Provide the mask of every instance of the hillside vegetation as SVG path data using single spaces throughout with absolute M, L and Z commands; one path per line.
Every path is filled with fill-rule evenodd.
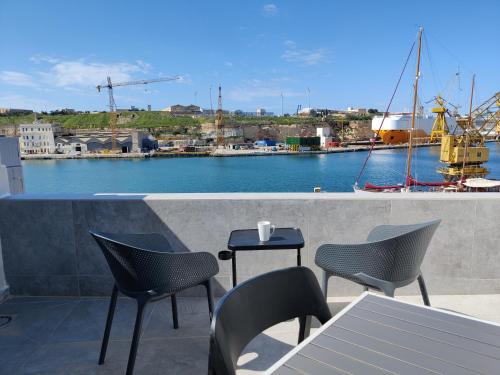
M 188 116 L 178 117 L 174 117 L 165 112 L 153 112 L 140 111 L 136 112 L 120 112 L 117 126 L 121 128 L 143 128 L 171 130 L 179 129 L 190 130 L 197 127 L 202 123 L 214 120 L 210 118 L 193 118 Z M 323 119 L 320 117 L 299 117 L 293 116 L 275 117 L 271 116 L 253 117 L 226 116 L 226 123 L 230 124 L 245 125 L 285 125 L 306 124 L 311 125 L 338 122 L 343 122 L 368 118 L 367 116 L 359 116 L 347 115 L 346 118 L 333 115 Z M 53 123 L 59 123 L 63 128 L 70 129 L 104 129 L 109 127 L 109 113 L 81 113 L 79 114 L 38 114 L 37 116 L 42 122 Z M 34 115 L 0 115 L 0 126 L 16 125 L 24 123 L 33 123 Z
M 160 128 L 183 127 L 193 127 L 199 125 L 202 120 L 189 117 L 173 117 L 169 114 L 164 112 L 120 112 L 118 120 L 118 127 L 127 128 Z M 109 127 L 109 113 L 82 113 L 80 114 L 40 114 L 36 116 L 43 122 L 52 123 L 59 123 L 63 127 L 69 129 L 103 129 Z M 23 115 L 21 116 L 0 116 L 0 126 L 4 126 L 9 125 L 33 122 L 34 115 Z

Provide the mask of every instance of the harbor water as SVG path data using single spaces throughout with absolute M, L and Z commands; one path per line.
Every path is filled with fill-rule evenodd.
M 26 192 L 31 193 L 161 193 L 174 192 L 178 193 L 193 192 L 312 192 L 315 186 L 321 187 L 322 191 L 335 192 L 351 192 L 353 184 L 367 155 L 367 152 L 346 152 L 333 154 L 267 156 L 231 157 L 156 158 L 146 159 L 111 159 L 37 160 L 23 161 Z M 368 181 L 374 184 L 395 184 L 404 182 L 406 149 L 374 150 L 360 183 L 363 184 Z M 439 147 L 423 147 L 415 149 L 413 156 L 413 177 L 422 181 L 442 181 L 441 175 L 435 172 L 439 165 Z M 489 178 L 500 179 L 500 143 L 487 143 L 490 150 L 490 161 L 485 165 L 491 172 Z

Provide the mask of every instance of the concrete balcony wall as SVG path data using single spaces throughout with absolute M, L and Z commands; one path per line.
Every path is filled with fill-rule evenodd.
M 88 233 L 89 229 L 113 232 L 158 232 L 164 234 L 175 248 L 188 251 L 205 250 L 217 255 L 218 251 L 225 249 L 230 230 L 255 227 L 258 220 L 267 219 L 278 226 L 296 226 L 302 230 L 306 243 L 303 253 L 303 264 L 309 266 L 321 277 L 320 271 L 314 264 L 315 249 L 322 243 L 353 243 L 363 241 L 371 228 L 379 224 L 414 223 L 439 218 L 443 220 L 431 244 L 423 265 L 423 270 L 430 294 L 477 294 L 500 293 L 500 232 L 497 227 L 500 207 L 500 193 L 464 194 L 415 193 L 409 194 L 293 193 L 236 193 L 230 194 L 77 195 L 39 196 L 24 194 L 0 199 L 0 234 L 6 279 L 14 295 L 106 295 L 111 291 L 112 279 L 102 254 Z M 238 253 L 238 275 L 239 281 L 270 270 L 294 265 L 296 261 L 295 250 Z M 331 278 L 329 292 L 334 296 L 356 295 L 362 289 L 347 281 Z M 217 278 L 217 293 L 221 294 L 230 288 L 230 261 L 220 261 L 220 272 Z M 416 284 L 399 290 L 398 294 L 418 294 Z M 194 289 L 189 294 L 203 294 L 202 289 Z

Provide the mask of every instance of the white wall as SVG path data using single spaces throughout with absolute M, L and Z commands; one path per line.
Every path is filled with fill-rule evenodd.
M 17 137 L 0 137 L 0 197 L 24 192 L 24 187 L 22 170 L 19 147 L 19 142 Z M 5 277 L 2 252 L 1 239 L 0 237 L 0 301 L 7 295 L 8 287 Z

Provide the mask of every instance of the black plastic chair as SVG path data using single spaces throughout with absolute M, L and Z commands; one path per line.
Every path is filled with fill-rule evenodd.
M 323 324 L 332 317 L 314 273 L 306 267 L 294 267 L 263 274 L 239 284 L 228 292 L 217 304 L 212 321 L 210 337 L 209 366 L 208 373 L 212 375 L 235 375 L 238 357 L 250 341 L 266 329 L 281 322 L 296 318 L 300 319 L 299 343 L 304 339 L 306 331 L 306 319 L 313 315 Z
M 218 264 L 216 259 L 212 254 L 205 252 L 173 252 L 166 238 L 159 234 L 122 234 L 102 233 L 90 231 L 103 252 L 115 280 L 111 298 L 99 360 L 99 364 L 104 364 L 108 342 L 118 294 L 120 292 L 129 297 L 136 299 L 138 307 L 135 325 L 126 374 L 132 375 L 140 336 L 144 310 L 148 302 L 156 301 L 171 296 L 174 329 L 178 327 L 177 303 L 175 294 L 185 289 L 199 285 L 205 286 L 207 294 L 210 319 L 213 311 L 213 298 L 211 282 L 211 278 L 218 273 Z
M 382 291 L 388 296 L 394 297 L 395 289 L 408 285 L 417 279 L 425 305 L 430 306 L 430 302 L 422 273 L 420 268 L 430 242 L 441 220 L 435 220 L 426 223 L 407 225 L 383 225 L 375 227 L 369 234 L 366 243 L 356 244 L 324 244 L 318 248 L 315 258 L 315 263 L 324 270 L 323 289 L 325 297 L 327 297 L 328 280 L 332 275 L 347 279 L 362 285 L 367 289 L 372 288 Z

